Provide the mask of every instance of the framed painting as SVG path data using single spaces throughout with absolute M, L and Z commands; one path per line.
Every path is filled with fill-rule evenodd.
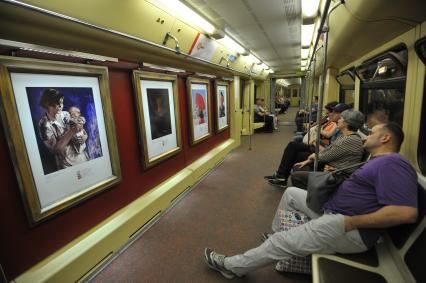
M 178 153 L 181 149 L 180 123 L 179 108 L 177 85 L 177 76 L 173 75 L 156 73 L 141 71 L 133 71 L 133 78 L 137 107 L 140 137 L 142 146 L 142 158 L 144 167 L 148 168 Z
M 109 89 L 108 68 L 60 62 L 0 56 L 0 75 L 1 115 L 24 204 L 31 226 L 88 198 L 112 186 L 121 181 L 121 174 L 118 150 Z
M 190 132 L 190 141 L 192 145 L 196 144 L 206 139 L 211 136 L 211 122 L 210 103 L 209 99 L 210 95 L 210 83 L 208 79 L 202 79 L 189 77 L 187 80 L 187 91 L 189 108 Z
M 218 133 L 228 128 L 229 126 L 229 84 L 224 81 L 215 81 L 215 98 L 216 120 L 216 132 Z

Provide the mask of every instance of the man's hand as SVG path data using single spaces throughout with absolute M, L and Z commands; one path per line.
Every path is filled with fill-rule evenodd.
M 355 228 L 352 221 L 352 217 L 350 216 L 345 216 L 344 219 L 345 228 L 345 232 L 348 232 L 353 230 L 357 228 L 356 227 Z
M 295 166 L 292 167 L 298 168 L 302 168 L 311 163 L 311 162 L 309 159 L 301 162 L 299 162 L 293 165 Z
M 332 171 L 336 170 L 336 168 L 330 165 L 326 164 L 324 168 L 324 171 L 328 172 L 332 172 Z

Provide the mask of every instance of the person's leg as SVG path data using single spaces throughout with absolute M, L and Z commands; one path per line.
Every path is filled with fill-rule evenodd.
M 279 176 L 280 174 L 283 178 L 287 179 L 290 174 L 292 168 L 295 163 L 297 163 L 301 157 L 300 154 L 302 152 L 310 152 L 310 146 L 300 142 L 290 142 L 285 149 L 279 166 L 277 172 Z
M 301 257 L 307 256 L 316 253 L 326 253 L 328 254 L 337 252 L 344 253 L 359 253 L 367 250 L 359 234 L 358 230 L 354 230 L 349 232 L 345 232 L 344 220 L 344 216 L 339 214 L 324 215 L 305 224 L 286 231 L 279 232 L 272 235 L 262 244 L 258 247 L 250 250 L 242 254 L 224 258 L 224 267 L 237 275 L 241 276 L 260 267 L 279 260 L 287 260 L 294 256 Z
M 314 219 L 320 217 L 320 215 L 308 208 L 306 203 L 307 191 L 300 189 L 296 187 L 288 187 L 283 194 L 279 204 L 272 222 L 272 231 L 276 232 L 280 232 L 280 216 L 284 210 L 296 210 L 308 216 L 309 218 Z
M 273 124 L 273 118 L 271 116 L 267 115 L 265 117 L 264 115 L 265 122 L 264 131 L 267 132 L 273 132 L 274 127 Z
M 303 142 L 303 136 L 304 138 L 303 134 L 299 134 L 299 132 L 295 133 L 295 134 L 293 138 L 293 141 L 296 142 Z

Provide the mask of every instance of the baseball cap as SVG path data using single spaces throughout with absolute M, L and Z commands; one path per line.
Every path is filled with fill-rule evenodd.
M 328 103 L 323 107 L 326 109 L 331 112 L 332 110 L 333 112 L 333 108 L 339 103 L 335 101 L 333 101 Z
M 337 104 L 337 105 L 333 107 L 333 112 L 336 112 L 341 113 L 346 110 L 350 109 L 350 105 L 349 107 L 348 105 L 344 103 L 341 103 Z

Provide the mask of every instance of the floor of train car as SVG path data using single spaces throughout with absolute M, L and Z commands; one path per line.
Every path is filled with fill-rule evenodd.
M 237 254 L 259 245 L 261 233 L 269 231 L 275 210 L 283 191 L 266 183 L 262 176 L 272 173 L 277 167 L 284 147 L 292 137 L 295 127 L 293 123 L 296 109 L 292 108 L 287 114 L 279 116 L 280 121 L 279 130 L 272 133 L 257 133 L 252 136 L 252 150 L 249 150 L 249 137 L 243 137 L 241 146 L 229 154 L 220 165 L 214 169 L 156 223 L 94 278 L 90 282 L 223 282 L 227 280 L 219 273 L 209 269 L 204 260 L 203 251 L 205 247 L 210 247 L 219 252 L 229 255 Z M 233 282 L 311 282 L 311 276 L 307 275 L 275 272 L 275 265 L 271 264 Z

